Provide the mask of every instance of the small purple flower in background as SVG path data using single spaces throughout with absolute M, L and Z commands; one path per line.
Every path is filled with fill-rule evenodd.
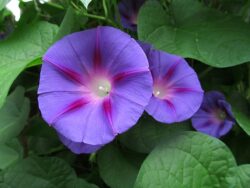
M 5 39 L 9 36 L 11 35 L 11 34 L 14 30 L 14 19 L 12 15 L 5 17 L 2 24 L 1 23 L 2 27 L 0 29 L 0 41 Z
M 4 39 L 6 35 L 5 33 L 0 31 L 0 41 Z
M 68 146 L 74 153 L 89 153 L 98 149 L 103 145 L 113 140 L 117 134 L 125 132 L 135 124 L 142 114 L 152 95 L 152 78 L 147 59 L 143 51 L 136 41 L 125 33 L 117 29 L 110 27 L 99 27 L 97 28 L 75 33 L 65 37 L 53 45 L 46 53 L 43 58 L 43 62 L 40 79 L 38 94 L 39 107 L 43 117 L 49 125 L 55 128 L 64 144 Z
M 222 93 L 215 91 L 209 91 L 211 92 L 206 92 L 204 96 L 203 102 L 200 109 L 198 111 L 192 118 L 192 124 L 194 128 L 198 131 L 218 138 L 226 134 L 230 131 L 232 127 L 235 122 L 235 120 L 233 116 L 230 104 L 226 102 L 224 95 Z
M 183 58 L 178 56 L 169 54 L 165 52 L 153 49 L 150 49 L 148 45 L 140 42 L 141 45 L 147 55 L 150 67 L 151 72 L 153 77 L 153 95 L 147 107 L 146 106 L 146 111 L 158 121 L 165 123 L 181 122 L 191 117 L 199 108 L 202 102 L 203 95 L 203 91 L 197 76 L 195 72 L 188 64 Z
M 121 18 L 121 21 L 124 28 L 127 28 L 133 31 L 136 31 L 137 29 L 137 18 L 139 11 L 140 7 L 142 6 L 145 1 L 146 0 L 122 0 L 118 5 L 119 10 Z

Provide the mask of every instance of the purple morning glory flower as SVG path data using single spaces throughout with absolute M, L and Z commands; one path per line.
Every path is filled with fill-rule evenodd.
M 64 143 L 73 151 L 77 153 L 87 153 L 96 150 L 103 145 L 113 140 L 117 134 L 125 132 L 134 125 L 142 114 L 152 95 L 152 77 L 148 65 L 147 57 L 137 42 L 125 33 L 117 29 L 110 27 L 97 27 L 97 28 L 75 33 L 65 37 L 50 47 L 44 56 L 40 79 L 38 94 L 39 107 L 43 117 L 59 134 Z
M 137 29 L 137 18 L 140 7 L 142 6 L 145 1 L 146 0 L 122 0 L 118 5 L 119 10 L 121 18 L 121 20 L 123 27 L 127 28 L 133 31 L 136 31 Z
M 215 91 L 209 91 L 211 92 L 206 92 L 204 96 L 203 102 L 199 110 L 195 114 L 192 118 L 192 124 L 193 126 L 196 130 L 215 137 L 220 137 L 228 133 L 232 127 L 235 122 L 232 112 L 230 104 L 226 102 L 224 95 L 222 93 Z
M 149 45 L 139 42 L 147 55 L 150 67 L 151 72 L 153 77 L 153 94 L 151 99 L 147 107 L 146 106 L 146 111 L 158 121 L 165 123 L 181 122 L 191 117 L 199 108 L 202 102 L 203 95 L 203 91 L 197 76 L 195 72 L 188 64 L 183 58 L 175 55 L 169 54 L 165 52 L 153 49 Z

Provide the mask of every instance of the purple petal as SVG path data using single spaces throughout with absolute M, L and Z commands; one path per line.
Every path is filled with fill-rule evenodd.
M 100 32 L 96 36 L 96 41 L 98 37 L 99 47 L 101 50 L 100 54 L 101 52 L 102 65 L 106 68 L 111 67 L 114 65 L 118 64 L 117 61 L 118 56 L 123 53 L 126 48 L 129 50 L 131 46 L 131 42 L 132 43 L 134 44 L 134 40 L 127 34 L 116 29 L 111 27 L 102 27 Z
M 40 76 L 40 83 L 39 87 L 38 94 L 43 93 L 58 91 L 58 92 L 63 91 L 69 91 L 78 92 L 86 90 L 85 86 L 83 84 L 83 77 L 80 77 L 78 72 L 75 72 L 72 70 L 63 66 L 58 67 L 58 66 L 48 62 L 44 62 L 42 68 L 42 70 Z
M 199 117 L 194 117 L 190 120 L 192 120 L 192 124 L 195 130 L 196 129 L 198 131 L 203 133 L 206 134 L 216 137 L 219 137 L 218 130 L 219 132 L 219 123 L 214 121 L 207 118 Z
M 146 106 L 146 111 L 157 120 L 163 122 L 171 122 L 174 118 L 175 120 L 177 116 L 175 107 L 173 107 L 173 103 L 172 105 L 169 101 L 162 100 L 153 96 L 152 97 L 147 107 Z
M 101 148 L 103 146 L 101 145 L 92 145 L 86 144 L 82 142 L 74 142 L 59 134 L 58 133 L 59 138 L 65 146 L 67 146 L 72 152 L 76 154 L 80 154 L 84 153 L 86 154 L 95 152 Z
M 144 111 L 145 107 L 145 106 L 142 105 L 137 103 L 137 102 L 132 101 L 127 98 L 122 97 L 118 95 L 114 94 L 111 98 L 112 109 L 113 119 L 113 125 L 116 129 L 118 133 L 122 133 L 126 131 L 134 125 L 135 125 L 141 116 Z M 148 99 L 150 98 L 149 96 Z
M 205 109 L 214 109 L 219 107 L 218 101 L 221 100 L 225 100 L 225 98 L 223 94 L 219 92 L 215 91 L 209 91 L 211 92 L 206 92 L 204 96 L 204 101 L 203 99 L 202 105 L 201 107 Z
M 85 43 L 87 42 L 88 38 L 83 36 L 81 32 L 66 36 L 61 40 L 60 40 L 50 47 L 46 53 L 43 57 L 44 62 L 45 61 L 47 60 L 56 65 L 67 67 L 80 74 L 87 75 L 88 71 L 84 65 L 86 65 L 87 61 L 86 62 L 82 60 L 83 53 L 85 55 L 86 51 L 85 53 L 79 51 L 73 44 L 75 44 L 75 38 L 72 39 L 73 36 L 77 36 L 78 41 L 80 37 L 82 41 L 83 40 L 85 39 Z M 86 50 L 90 48 L 83 44 L 82 44 L 82 49 Z M 89 31 L 85 31 L 89 34 L 91 34 L 91 32 Z
M 185 80 L 188 77 L 193 75 L 197 76 L 195 72 L 182 57 L 166 53 L 166 52 L 155 50 L 151 50 L 149 54 L 147 54 L 150 66 L 150 69 L 152 73 L 154 79 L 162 80 L 169 85 L 174 85 L 176 81 L 177 82 Z M 201 89 L 199 84 L 193 84 L 193 86 L 197 87 L 197 89 Z
M 178 122 L 183 121 L 191 117 L 199 108 L 201 104 L 203 96 L 203 91 L 197 76 L 195 72 L 187 63 L 183 58 L 160 51 L 154 50 L 150 50 L 147 55 L 149 60 L 150 68 L 153 77 L 154 83 L 154 95 L 151 100 L 149 104 L 145 110 L 157 120 L 161 122 L 168 123 Z
M 146 0 L 122 0 L 118 5 L 119 10 L 120 14 L 121 20 L 123 27 L 127 28 L 133 31 L 136 31 L 137 27 L 137 18 L 139 11 L 140 7 L 142 6 L 145 1 Z
M 222 124 L 221 126 L 220 124 L 220 129 L 218 133 L 218 137 L 224 136 L 225 135 L 232 129 L 234 122 L 229 120 L 225 120 Z
M 130 74 L 123 74 L 116 77 L 114 84 L 114 90 L 113 90 L 110 98 L 112 105 L 113 123 L 115 128 L 116 128 L 119 134 L 127 130 L 136 124 L 136 123 L 142 114 L 151 97 L 152 93 L 152 80 L 150 72 L 145 69 L 140 71 L 130 72 Z
M 107 70 L 109 75 L 114 76 L 121 73 L 133 71 L 137 71 L 143 69 L 148 70 L 148 61 L 143 51 L 138 43 L 128 35 L 116 29 L 109 27 L 103 27 L 99 35 L 100 39 L 99 38 L 101 52 L 102 62 L 101 68 Z
M 138 40 L 137 42 L 141 47 L 147 56 L 148 55 L 149 55 L 151 50 L 154 50 L 152 45 L 148 43 L 143 42 Z
M 222 99 L 218 100 L 218 102 L 217 102 L 219 107 L 224 110 L 226 114 L 228 119 L 233 122 L 235 122 L 235 119 L 233 114 L 232 111 L 231 105 L 224 100 L 220 100 Z
M 94 51 L 94 45 L 92 41 L 95 37 L 95 33 L 94 30 L 86 30 L 88 31 L 74 33 L 65 37 L 61 40 L 52 45 L 43 57 L 44 63 L 42 67 L 40 79 L 40 83 L 39 87 L 38 94 L 47 92 L 56 91 L 77 91 L 82 90 L 84 86 L 82 83 L 89 79 L 89 73 L 92 67 L 92 63 Z
M 87 143 L 91 145 L 99 145 L 110 142 L 114 139 L 114 134 L 104 111 L 102 101 L 96 103 L 90 102 L 81 101 L 82 94 L 80 93 L 57 92 L 48 93 L 39 95 L 39 107 L 42 113 L 43 118 L 57 130 L 60 134 L 74 142 L 82 142 Z
M 87 104 L 89 102 L 85 99 L 84 99 L 81 92 L 51 92 L 47 93 L 44 93 L 39 95 L 38 99 L 39 105 L 42 115 L 46 122 L 47 122 L 51 125 L 57 121 L 61 116 L 66 114 L 79 108 Z
M 119 97 L 124 98 L 130 101 L 141 105 L 142 106 L 146 106 L 148 103 L 152 94 L 152 80 L 150 72 L 145 69 L 142 70 L 133 72 L 129 74 L 129 75 L 125 73 L 116 77 L 116 79 L 114 83 L 114 89 L 113 91 L 114 95 L 121 96 Z
M 192 119 L 192 124 L 194 128 L 198 131 L 211 136 L 218 138 L 225 135 L 231 130 L 234 123 L 234 122 L 225 120 L 227 121 L 219 122 L 213 121 L 207 118 L 201 118 L 195 117 L 193 118 Z
M 113 125 L 111 125 L 106 113 L 105 112 L 102 101 L 95 103 L 89 103 L 75 111 L 71 112 L 57 120 L 53 127 L 62 135 L 74 142 L 83 142 L 92 145 L 100 145 L 105 144 L 113 140 L 117 133 L 118 132 L 114 132 Z

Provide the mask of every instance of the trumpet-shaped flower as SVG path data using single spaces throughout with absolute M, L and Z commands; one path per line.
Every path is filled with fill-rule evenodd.
M 137 29 L 137 18 L 140 7 L 142 6 L 145 1 L 146 0 L 122 0 L 119 4 L 118 6 L 121 18 L 121 20 L 123 27 L 127 28 L 133 31 L 136 31 Z
M 150 45 L 140 43 L 147 55 L 150 67 L 151 72 L 153 77 L 153 94 L 148 106 L 146 107 L 146 111 L 157 120 L 161 122 L 166 123 L 180 122 L 185 120 L 191 117 L 199 108 L 201 104 L 203 96 L 203 91 L 197 76 L 195 72 L 182 57 L 174 55 L 161 51 L 150 48 Z
M 233 116 L 230 104 L 226 102 L 224 95 L 222 93 L 215 91 L 209 91 L 211 92 L 206 92 L 204 96 L 203 102 L 200 109 L 195 114 L 192 118 L 192 124 L 195 129 L 200 132 L 216 137 L 220 137 L 226 134 L 230 131 L 232 127 L 235 122 L 235 120 Z
M 143 112 L 150 99 L 152 92 L 152 77 L 149 70 L 147 59 L 143 51 L 134 39 L 125 33 L 117 29 L 110 27 L 99 27 L 97 28 L 75 33 L 65 37 L 53 45 L 46 53 L 43 57 L 43 62 L 40 79 L 38 94 L 39 107 L 43 117 L 59 134 L 62 141 L 73 151 L 80 153 L 87 153 L 92 152 L 107 143 L 113 140 L 117 134 L 125 132 L 135 124 Z

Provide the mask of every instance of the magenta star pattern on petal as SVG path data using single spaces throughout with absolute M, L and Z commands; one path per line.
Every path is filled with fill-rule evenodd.
M 203 95 L 203 91 L 202 89 L 196 73 L 187 63 L 184 58 L 161 51 L 150 48 L 149 46 L 142 43 L 140 43 L 144 50 L 147 55 L 150 67 L 151 72 L 153 77 L 153 94 L 148 106 L 146 107 L 146 111 L 158 121 L 165 123 L 169 123 L 180 122 L 185 120 L 191 117 L 199 108 L 202 102 Z
M 61 136 L 60 137 L 63 141 L 72 151 L 84 153 L 85 147 L 87 148 L 85 152 L 91 152 L 114 139 L 116 135 L 122 133 L 135 125 L 142 114 L 152 95 L 152 77 L 149 70 L 147 59 L 143 51 L 135 40 L 125 33 L 117 29 L 110 27 L 99 27 L 97 28 L 75 33 L 65 37 L 50 47 L 44 56 L 40 79 L 38 94 L 39 107 L 43 117 Z M 95 147 L 92 151 L 88 146 Z
M 192 124 L 194 128 L 198 131 L 218 138 L 226 134 L 230 131 L 232 127 L 235 122 L 235 120 L 232 113 L 231 106 L 229 103 L 227 103 L 223 94 L 219 92 L 215 91 L 209 91 L 211 92 L 206 92 L 204 96 L 203 102 L 200 109 L 195 114 L 192 118 Z

